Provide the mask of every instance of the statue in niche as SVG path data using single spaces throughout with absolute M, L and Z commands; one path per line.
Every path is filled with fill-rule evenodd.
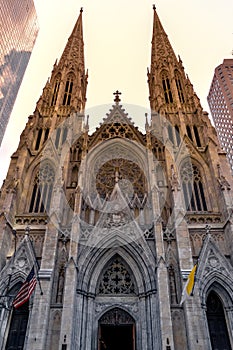
M 64 285 L 65 279 L 65 271 L 64 266 L 62 266 L 59 271 L 57 287 L 56 302 L 56 303 L 60 303 L 61 304 L 63 300 Z
M 178 303 L 177 298 L 177 291 L 175 277 L 175 273 L 174 268 L 171 264 L 168 269 L 169 277 L 170 296 L 171 305 L 172 304 L 176 304 Z

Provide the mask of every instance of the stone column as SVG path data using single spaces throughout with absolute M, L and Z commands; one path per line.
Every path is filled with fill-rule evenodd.
M 72 225 L 71 231 L 70 242 L 69 261 L 66 268 L 65 285 L 63 303 L 63 308 L 61 325 L 60 344 L 67 344 L 67 350 L 71 350 L 72 348 L 77 347 L 75 335 L 73 331 L 73 327 L 77 312 L 77 293 L 76 289 L 77 285 L 78 267 L 76 265 L 78 250 L 78 245 L 80 233 L 80 221 L 79 214 L 81 210 L 81 203 L 82 197 L 80 188 L 78 187 L 76 191 L 75 206 L 75 210 Z
M 167 269 L 165 262 L 165 256 L 163 238 L 163 232 L 162 228 L 160 208 L 159 203 L 159 191 L 157 187 L 155 171 L 154 173 L 153 168 L 153 156 L 151 152 L 148 154 L 149 172 L 155 175 L 151 177 L 152 191 L 152 204 L 154 220 L 154 225 L 156 245 L 157 264 L 157 283 L 159 303 L 160 324 L 161 328 L 161 333 L 162 349 L 166 349 L 167 339 L 169 339 L 169 343 L 171 350 L 174 350 L 174 346 L 172 325 L 170 305 L 169 290 L 169 285 Z
M 47 227 L 45 235 L 45 239 L 43 248 L 42 259 L 39 275 L 41 286 L 43 292 L 42 296 L 38 283 L 35 291 L 34 300 L 31 317 L 31 321 L 29 326 L 28 339 L 26 350 L 45 350 L 46 348 L 47 332 L 49 324 L 50 305 L 51 297 L 53 292 L 52 288 L 53 282 L 53 275 L 54 271 L 58 236 L 58 231 L 57 227 L 53 223 L 53 218 L 50 218 L 50 221 Z
M 187 278 L 193 267 L 193 263 L 191 246 L 189 232 L 187 223 L 184 216 L 185 212 L 183 206 L 182 193 L 180 189 L 179 182 L 173 171 L 172 170 L 171 183 L 174 204 L 172 222 L 171 221 L 172 227 L 176 232 L 176 238 L 178 255 L 181 273 L 182 274 L 183 284 L 182 289 L 186 282 Z M 201 307 L 201 302 L 198 293 L 198 289 L 196 289 L 196 297 L 188 299 L 183 304 L 186 321 L 187 339 L 189 347 L 188 350 L 199 350 L 208 349 L 206 342 L 206 332 L 203 311 Z

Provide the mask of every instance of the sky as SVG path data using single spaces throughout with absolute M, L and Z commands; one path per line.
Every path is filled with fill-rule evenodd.
M 90 123 L 91 129 L 98 125 L 109 109 L 113 102 L 113 91 L 121 90 L 121 102 L 127 111 L 133 113 L 132 117 L 138 127 L 143 128 L 145 123 L 144 111 L 149 108 L 147 77 L 147 69 L 150 65 L 153 18 L 152 6 L 155 1 L 147 0 L 48 0 L 34 0 L 38 16 L 40 31 L 12 113 L 0 150 L 0 187 L 6 175 L 9 165 L 10 157 L 17 148 L 20 135 L 26 124 L 28 117 L 34 110 L 47 80 L 50 76 L 55 60 L 60 58 L 69 37 L 79 14 L 80 8 L 83 7 L 83 18 L 85 65 L 89 73 L 87 92 L 86 114 L 90 114 Z M 233 0 L 227 0 L 156 0 L 156 9 L 165 30 L 176 54 L 181 56 L 185 70 L 191 81 L 204 109 L 209 112 L 208 104 L 206 99 L 213 76 L 214 70 L 225 58 L 232 58 L 233 44 Z M 132 105 L 142 107 L 131 109 Z

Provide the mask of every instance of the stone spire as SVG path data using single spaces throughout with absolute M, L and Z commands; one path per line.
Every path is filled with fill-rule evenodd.
M 58 66 L 62 68 L 65 66 L 70 65 L 74 65 L 76 66 L 72 68 L 79 68 L 84 69 L 84 48 L 83 33 L 83 29 L 82 16 L 83 10 L 81 7 L 79 16 L 67 43 L 60 60 Z
M 84 48 L 82 14 L 83 11 L 81 7 L 79 16 L 71 34 L 69 38 L 59 62 L 56 61 L 54 65 L 51 77 L 44 90 L 37 104 L 37 110 L 43 115 L 48 106 L 56 110 L 64 107 L 65 105 L 68 113 L 68 110 L 82 113 L 85 107 L 87 82 L 88 75 L 85 71 Z
M 148 83 L 150 96 L 149 96 L 152 113 L 159 113 L 163 115 L 167 114 L 176 113 L 180 110 L 181 111 L 191 113 L 198 109 L 201 110 L 201 105 L 194 92 L 193 89 L 190 89 L 191 85 L 185 74 L 183 64 L 180 57 L 177 58 L 171 45 L 167 35 L 161 23 L 154 4 L 153 8 L 154 12 L 153 34 L 152 39 L 151 62 L 150 71 L 148 68 Z
M 163 59 L 166 57 L 170 61 L 174 61 L 172 62 L 177 63 L 177 59 L 173 49 L 171 45 L 167 35 L 161 23 L 157 13 L 155 5 L 153 5 L 154 14 L 153 31 L 152 42 L 151 63 L 151 72 L 153 72 L 155 67 L 159 65 L 163 64 Z

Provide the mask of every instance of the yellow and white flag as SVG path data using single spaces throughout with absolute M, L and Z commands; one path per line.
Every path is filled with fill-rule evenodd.
M 187 282 L 186 281 L 182 294 L 182 296 L 180 304 L 181 306 L 185 300 L 189 297 L 190 297 L 193 290 L 195 281 L 195 277 L 197 266 L 197 264 L 195 264 L 188 277 Z

